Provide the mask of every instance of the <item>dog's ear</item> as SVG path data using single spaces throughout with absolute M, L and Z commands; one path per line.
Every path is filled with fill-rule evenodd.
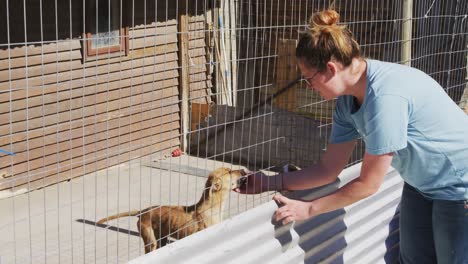
M 222 180 L 218 178 L 215 178 L 212 183 L 211 188 L 212 191 L 215 192 L 220 191 L 222 188 Z

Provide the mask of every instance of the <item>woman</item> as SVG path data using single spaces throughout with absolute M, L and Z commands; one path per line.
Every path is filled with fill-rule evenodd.
M 308 168 L 272 178 L 259 173 L 249 176 L 247 184 L 235 191 L 242 193 L 257 193 L 273 190 L 299 190 L 317 187 L 334 182 L 348 161 L 357 139 L 362 137 L 366 145 L 360 176 L 332 194 L 312 201 L 297 201 L 278 195 L 273 198 L 283 204 L 276 212 L 276 218 L 285 224 L 292 221 L 305 219 L 341 208 L 374 194 L 379 188 L 391 165 L 398 170 L 405 182 L 400 206 L 400 246 L 402 263 L 468 263 L 468 117 L 447 95 L 438 83 L 419 70 L 397 64 L 364 59 L 360 55 L 360 49 L 351 32 L 338 24 L 339 16 L 333 9 L 313 14 L 308 30 L 301 34 L 296 51 L 298 66 L 309 88 L 314 89 L 327 100 L 337 98 L 329 144 L 321 161 Z

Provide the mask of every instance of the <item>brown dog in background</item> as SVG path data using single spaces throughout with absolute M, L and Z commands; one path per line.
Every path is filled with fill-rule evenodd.
M 144 242 L 145 252 L 146 253 L 166 245 L 169 236 L 180 239 L 213 225 L 222 221 L 222 217 L 224 202 L 229 192 L 240 185 L 241 177 L 246 175 L 245 170 L 232 170 L 223 167 L 215 170 L 210 173 L 206 182 L 204 191 L 202 196 L 198 203 L 190 206 L 153 206 L 145 209 L 116 214 L 100 220 L 96 224 L 102 224 L 108 221 L 122 217 L 131 216 L 139 216 L 137 227 Z

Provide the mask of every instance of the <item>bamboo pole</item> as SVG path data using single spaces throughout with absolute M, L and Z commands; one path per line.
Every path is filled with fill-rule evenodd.
M 180 95 L 181 101 L 180 105 L 181 115 L 181 148 L 183 152 L 186 152 L 188 145 L 189 121 L 189 77 L 190 72 L 189 69 L 189 35 L 188 37 L 189 24 L 186 3 L 187 2 L 183 0 L 180 7 L 179 12 L 178 38 L 179 44 L 179 54 L 180 68 L 179 72 L 180 84 Z
M 402 35 L 402 49 L 401 56 L 402 63 L 408 66 L 411 66 L 411 60 L 412 56 L 411 52 L 412 40 L 411 42 L 412 36 L 412 20 L 413 4 L 413 0 L 404 0 L 403 7 L 403 12 Z
M 460 100 L 459 106 L 460 106 L 465 113 L 468 114 L 468 82 L 465 86 L 464 91 Z M 468 80 L 468 66 L 466 68 L 466 78 L 464 79 Z M 466 56 L 467 64 L 468 65 L 468 55 Z M 468 48 L 468 45 L 465 47 Z

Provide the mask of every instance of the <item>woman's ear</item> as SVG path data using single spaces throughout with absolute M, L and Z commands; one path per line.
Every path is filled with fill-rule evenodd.
M 338 69 L 338 65 L 334 62 L 331 59 L 328 63 L 327 61 L 327 68 L 329 72 L 333 75 L 335 75 L 336 74 Z

